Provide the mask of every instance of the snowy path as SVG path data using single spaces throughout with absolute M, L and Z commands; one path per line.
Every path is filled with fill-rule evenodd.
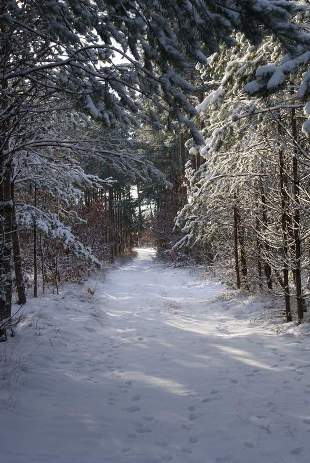
M 104 281 L 92 280 L 88 285 L 96 291 L 93 297 L 83 286 L 71 286 L 62 295 L 49 297 L 39 300 L 16 338 L 0 346 L 0 461 L 4 463 L 161 463 L 308 463 L 310 451 L 310 338 L 276 335 L 251 324 L 244 314 L 248 307 L 228 299 L 222 286 L 213 282 L 201 281 L 185 269 L 172 269 L 152 260 L 152 250 L 140 250 L 137 258 L 121 267 L 110 271 Z

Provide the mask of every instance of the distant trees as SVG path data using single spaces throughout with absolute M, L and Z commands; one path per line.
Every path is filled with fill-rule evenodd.
M 159 130 L 149 125 L 145 124 L 136 132 L 136 136 L 147 157 L 164 175 L 165 181 L 163 182 L 160 178 L 154 179 L 151 185 L 145 182 L 138 185 L 138 204 L 149 206 L 144 214 L 148 225 L 150 227 L 152 239 L 160 253 L 168 251 L 176 240 L 180 237 L 180 232 L 174 229 L 174 223 L 177 212 L 182 208 L 186 201 L 185 168 L 186 155 L 185 150 L 185 132 L 177 133 L 183 129 L 176 125 L 169 127 L 169 120 L 161 116 L 161 129 Z

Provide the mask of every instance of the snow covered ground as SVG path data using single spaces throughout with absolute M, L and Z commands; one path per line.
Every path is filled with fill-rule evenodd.
M 294 330 L 283 335 L 276 334 L 271 324 L 251 322 L 263 309 L 255 300 L 237 297 L 218 283 L 203 280 L 189 270 L 170 268 L 153 259 L 153 250 L 140 248 L 137 258 L 108 272 L 105 276 L 99 274 L 84 285 L 70 285 L 58 296 L 49 296 L 30 302 L 25 310 L 26 316 L 15 338 L 0 346 L 0 461 L 4 463 L 197 463 L 308 463 L 310 455 L 310 338 L 301 334 L 295 337 Z

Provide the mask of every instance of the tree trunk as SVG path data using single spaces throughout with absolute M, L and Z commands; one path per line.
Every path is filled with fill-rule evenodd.
M 9 139 L 10 121 L 9 98 L 7 94 L 7 90 L 8 86 L 7 81 L 4 77 L 6 73 L 7 65 L 10 61 L 10 35 L 8 23 L 4 18 L 7 11 L 8 1 L 2 1 L 0 7 L 0 33 L 1 37 L 0 58 L 0 66 L 1 70 L 0 83 L 0 111 L 1 115 L 0 132 L 0 321 L 3 321 L 11 317 L 12 293 L 12 276 L 11 269 L 12 247 L 12 208 L 11 185 L 11 161 L 6 152 Z M 0 340 L 6 340 L 6 329 L 1 327 L 0 332 Z
M 263 286 L 262 281 L 262 268 L 261 249 L 261 243 L 258 237 L 257 236 L 256 243 L 257 261 L 257 265 L 258 281 L 259 287 L 261 290 Z M 258 236 L 260 233 L 260 224 L 258 219 L 256 219 L 256 229 L 258 233 Z
M 12 274 L 11 270 L 12 248 L 12 209 L 11 186 L 11 173 L 9 165 L 2 164 L 0 167 L 4 168 L 3 180 L 0 189 L 0 211 L 1 215 L 0 232 L 0 321 L 11 317 L 12 293 Z
M 42 283 L 42 292 L 44 295 L 45 291 L 46 274 L 45 267 L 45 260 L 43 243 L 42 239 L 42 235 L 40 232 L 39 239 L 40 255 L 41 261 L 41 265 Z
M 239 235 L 240 253 L 240 263 L 242 279 L 242 282 L 245 288 L 248 289 L 248 277 L 247 262 L 246 258 L 245 247 L 244 228 L 240 221 L 240 214 L 239 217 L 239 230 L 238 237 Z
M 20 244 L 18 228 L 16 218 L 16 213 L 14 193 L 14 182 L 11 186 L 12 202 L 12 239 L 13 251 L 14 265 L 16 285 L 17 294 L 18 298 L 17 303 L 20 304 L 26 304 L 26 294 L 24 280 L 22 265 L 22 260 L 21 255 Z
M 238 206 L 235 206 L 234 210 L 235 222 L 235 233 L 237 237 L 238 242 L 239 242 L 240 254 L 240 264 L 241 276 L 241 280 L 240 284 L 243 284 L 246 289 L 248 289 L 247 273 L 247 266 L 245 249 L 244 228 L 241 222 L 240 212 Z M 237 244 L 237 251 L 238 249 L 238 243 Z M 239 274 L 239 279 L 240 277 L 240 272 Z
M 241 285 L 240 274 L 239 262 L 238 241 L 238 218 L 239 216 L 237 207 L 235 204 L 234 209 L 234 252 L 235 266 L 236 284 L 238 289 L 240 289 Z
M 109 225 L 108 223 L 109 231 L 109 238 L 110 256 L 110 260 L 113 264 L 114 260 L 115 254 L 115 243 L 114 214 L 114 199 L 113 190 L 112 186 L 109 190 L 108 195 L 108 200 L 109 220 Z
M 34 287 L 33 289 L 34 293 L 34 297 L 38 297 L 38 273 L 37 244 L 37 229 L 36 218 L 34 218 L 33 227 L 33 261 L 34 281 Z M 36 208 L 37 204 L 37 189 L 35 185 L 34 190 L 34 205 Z
M 266 230 L 268 226 L 267 207 L 266 201 L 266 197 L 262 181 L 260 181 L 260 189 L 262 208 L 262 222 L 264 226 L 265 231 Z M 273 286 L 272 281 L 272 272 L 271 267 L 268 262 L 267 263 L 265 259 L 264 264 L 264 271 L 266 280 L 267 288 L 271 291 Z M 268 256 L 270 250 L 267 242 L 264 242 L 265 246 L 266 255 Z
M 280 182 L 281 204 L 282 213 L 281 216 L 281 221 L 283 240 L 283 244 L 282 248 L 283 252 L 283 286 L 285 302 L 286 320 L 288 322 L 292 321 L 291 307 L 290 300 L 289 277 L 288 258 L 289 258 L 288 245 L 288 205 L 287 182 L 287 175 L 284 168 L 284 160 L 282 148 L 279 152 L 279 170 Z
M 301 322 L 304 315 L 304 298 L 302 292 L 302 286 L 301 263 L 302 254 L 300 234 L 300 192 L 298 160 L 298 147 L 296 144 L 298 140 L 297 137 L 297 129 L 295 109 L 291 109 L 291 119 L 292 135 L 295 143 L 294 147 L 292 173 L 293 171 L 293 189 L 294 203 L 293 227 L 294 249 L 295 255 L 294 270 L 293 268 L 296 293 L 296 298 L 298 321 Z

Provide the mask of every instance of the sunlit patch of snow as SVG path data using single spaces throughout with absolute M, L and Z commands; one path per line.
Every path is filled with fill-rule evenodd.
M 153 387 L 160 388 L 172 394 L 182 396 L 186 396 L 193 393 L 193 391 L 189 391 L 185 386 L 177 382 L 172 379 L 151 375 L 146 374 L 140 371 L 128 371 L 124 372 L 118 372 L 115 376 L 122 379 L 126 381 L 130 380 L 140 382 L 146 385 Z
M 221 345 L 215 345 L 219 350 L 230 355 L 235 359 L 241 362 L 251 366 L 256 367 L 267 370 L 272 370 L 277 371 L 277 368 L 271 366 L 266 364 L 266 363 L 260 361 L 252 356 L 250 353 L 243 350 Z

